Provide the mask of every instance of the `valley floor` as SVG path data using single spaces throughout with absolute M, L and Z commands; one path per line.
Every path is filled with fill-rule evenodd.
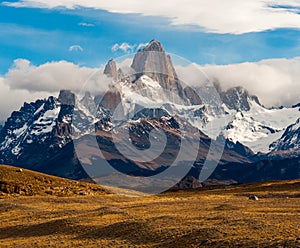
M 178 192 L 171 192 L 156 196 L 144 197 L 128 197 L 111 194 L 61 197 L 53 196 L 1 196 L 0 203 L 0 247 L 7 247 L 300 247 L 300 181 L 264 183 L 221 189 Z M 259 197 L 259 201 L 249 201 L 248 196 L 253 193 Z

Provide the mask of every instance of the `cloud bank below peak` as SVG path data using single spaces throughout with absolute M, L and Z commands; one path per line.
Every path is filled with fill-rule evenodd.
M 172 25 L 189 25 L 196 26 L 208 32 L 240 34 L 252 32 L 257 32 L 281 28 L 300 28 L 300 14 L 299 16 L 300 2 L 297 0 L 255 0 L 257 1 L 247 0 L 243 1 L 239 0 L 230 0 L 226 1 L 218 0 L 188 0 L 184 1 L 180 0 L 167 0 L 163 1 L 157 0 L 152 0 L 150 5 L 147 0 L 129 0 L 125 1 L 121 0 L 108 1 L 76 0 L 22 0 L 15 2 L 3 2 L 4 5 L 14 7 L 48 8 L 50 9 L 60 7 L 64 7 L 69 9 L 73 9 L 81 7 L 98 9 L 107 11 L 112 13 L 127 14 L 139 14 L 145 16 L 152 16 L 161 17 L 169 19 Z
M 95 68 L 81 67 L 73 63 L 65 61 L 50 62 L 37 66 L 32 64 L 29 60 L 23 59 L 16 59 L 13 65 L 6 74 L 4 78 L 4 83 L 9 86 L 11 90 L 26 90 L 30 92 L 45 92 L 54 93 L 59 91 L 62 89 L 68 89 L 78 93 L 88 83 L 88 90 L 96 92 L 101 92 L 107 89 L 108 86 L 112 81 L 103 74 L 103 68 Z
M 286 59 L 282 58 L 278 59 L 269 59 L 256 62 L 248 62 L 239 64 L 223 65 L 212 65 L 200 66 L 200 68 L 209 78 L 212 81 L 218 82 L 223 89 L 227 89 L 232 87 L 241 86 L 248 90 L 252 94 L 257 95 L 263 104 L 268 107 L 283 106 L 292 106 L 292 105 L 300 102 L 300 56 L 292 59 Z

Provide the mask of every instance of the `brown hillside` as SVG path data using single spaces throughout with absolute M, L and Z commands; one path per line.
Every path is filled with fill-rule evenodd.
M 103 188 L 96 184 L 82 182 L 65 179 L 44 174 L 24 169 L 17 168 L 12 166 L 0 165 L 0 197 L 6 197 L 23 195 L 24 196 L 33 196 L 37 195 L 44 196 L 50 195 L 57 196 L 63 196 L 86 195 L 97 195 L 107 193 Z
M 300 247 L 300 180 L 271 182 L 235 186 L 217 189 L 168 192 L 157 196 L 139 197 L 131 197 L 114 194 L 107 194 L 100 186 L 57 178 L 25 170 L 19 173 L 15 167 L 1 166 L 1 182 L 12 187 L 20 186 L 26 193 L 3 193 L 0 202 L 0 247 L 158 247 L 246 247 Z M 247 199 L 252 194 L 258 196 L 259 200 L 255 201 Z M 52 195 L 47 193 L 46 190 L 53 190 Z M 21 196 L 34 194 L 34 196 Z

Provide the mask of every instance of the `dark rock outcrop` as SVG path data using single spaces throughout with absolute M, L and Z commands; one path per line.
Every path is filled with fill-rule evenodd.
M 73 106 L 74 108 L 76 99 L 74 92 L 73 94 L 70 90 L 61 90 L 59 94 L 58 100 L 62 105 L 66 105 Z
M 173 187 L 173 189 L 193 189 L 202 188 L 203 186 L 201 182 L 196 178 L 192 176 L 188 176 L 184 178 L 181 181 Z
M 248 91 L 241 87 L 236 87 L 228 89 L 226 92 L 221 92 L 221 99 L 226 105 L 229 109 L 233 109 L 239 111 L 249 111 L 251 106 L 250 105 L 250 101 L 254 101 L 258 104 L 260 105 L 260 103 L 257 97 L 258 96 L 253 96 L 248 93 Z

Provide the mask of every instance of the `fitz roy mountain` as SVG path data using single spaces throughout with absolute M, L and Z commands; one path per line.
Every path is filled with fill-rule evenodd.
M 21 109 L 12 113 L 0 131 L 0 163 L 18 166 L 50 174 L 73 179 L 95 180 L 98 175 L 88 173 L 98 161 L 105 160 L 116 170 L 130 176 L 147 178 L 162 172 L 173 165 L 180 149 L 182 165 L 186 162 L 193 164 L 183 177 L 182 181 L 176 185 L 181 188 L 201 186 L 203 183 L 196 182 L 204 166 L 212 142 L 223 144 L 224 149 L 218 148 L 221 153 L 217 167 L 208 180 L 222 182 L 235 182 L 242 183 L 269 180 L 300 178 L 300 106 L 267 109 L 263 106 L 257 97 L 250 94 L 246 89 L 239 87 L 223 90 L 215 85 L 201 85 L 192 88 L 180 80 L 171 58 L 158 41 L 153 40 L 144 49 L 140 49 L 134 57 L 129 68 L 119 68 L 114 60 L 109 61 L 103 72 L 113 83 L 105 93 L 95 95 L 91 92 L 85 92 L 80 98 L 68 90 L 61 90 L 58 97 L 53 96 L 30 103 L 25 103 Z M 165 147 L 155 159 L 142 161 L 125 155 L 115 143 L 122 144 L 122 151 L 131 151 L 136 148 L 132 153 L 137 156 L 136 151 L 160 150 L 159 144 L 165 142 Z M 83 151 L 90 155 L 90 159 L 82 159 L 74 147 L 76 142 Z M 119 184 L 131 188 L 130 184 L 120 178 Z M 153 135 L 153 130 L 160 130 L 166 136 Z M 213 91 L 217 92 L 219 99 L 214 99 Z M 102 154 L 93 152 L 100 149 Z M 109 174 L 107 180 L 111 179 Z

